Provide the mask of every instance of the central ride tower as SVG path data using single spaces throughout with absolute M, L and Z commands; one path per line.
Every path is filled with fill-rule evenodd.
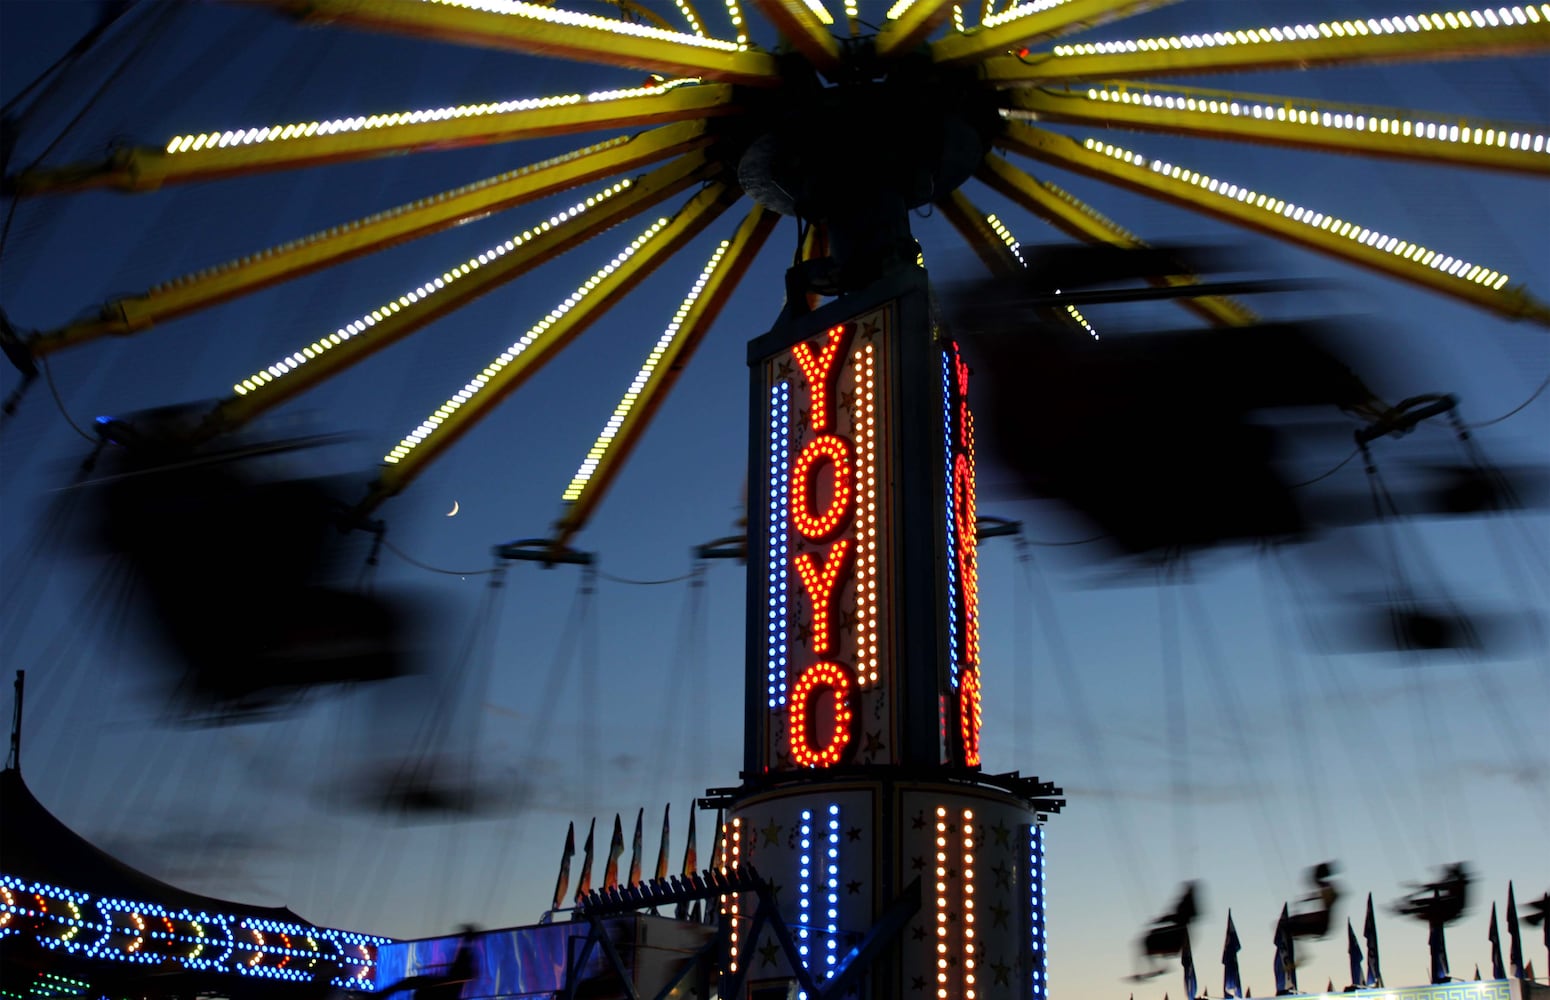
M 771 891 L 721 896 L 724 996 L 742 998 L 858 996 L 872 1000 L 931 997 L 976 1000 L 1028 1000 L 1047 996 L 1042 820 L 1061 805 L 1056 787 L 1015 774 L 986 774 L 980 767 L 981 690 L 972 412 L 968 403 L 969 367 L 935 317 L 924 269 L 910 262 L 811 313 L 789 315 L 750 345 L 751 419 L 745 745 L 741 786 L 713 791 L 711 802 L 728 808 L 718 867 L 751 866 Z

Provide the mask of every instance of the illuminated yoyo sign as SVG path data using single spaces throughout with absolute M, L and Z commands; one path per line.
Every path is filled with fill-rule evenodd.
M 751 566 L 749 772 L 770 773 L 864 765 L 922 764 L 976 767 L 979 763 L 979 667 L 976 576 L 973 422 L 967 399 L 969 371 L 953 341 L 927 334 L 908 341 L 902 330 L 934 331 L 922 276 L 842 321 L 816 326 L 805 316 L 751 345 L 755 407 L 755 483 Z M 917 386 L 940 386 L 940 403 L 905 410 L 896 389 L 905 378 Z

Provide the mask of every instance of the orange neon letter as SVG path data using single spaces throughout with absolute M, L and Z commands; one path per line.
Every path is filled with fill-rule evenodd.
M 849 555 L 850 540 L 843 538 L 835 542 L 825 563 L 820 569 L 812 553 L 803 553 L 793 559 L 795 566 L 809 600 L 813 629 L 812 652 L 820 655 L 828 653 L 832 642 L 831 612 L 839 578 Z
M 963 596 L 964 643 L 963 662 L 968 667 L 976 667 L 979 662 L 977 606 L 977 555 L 975 487 L 973 467 L 967 455 L 961 453 L 955 458 L 953 481 L 953 509 L 957 539 L 957 560 Z
M 792 474 L 794 493 L 791 514 L 792 524 L 808 540 L 819 540 L 825 538 L 840 527 L 848 510 L 851 491 L 851 466 L 849 445 L 845 439 L 831 435 L 823 435 L 810 440 L 794 460 Z M 816 480 L 815 465 L 826 457 L 833 465 L 833 488 L 828 505 L 821 511 L 813 512 Z
M 807 342 L 798 343 L 792 351 L 808 383 L 811 406 L 810 424 L 815 432 L 828 431 L 832 415 L 829 405 L 830 397 L 830 385 L 835 369 L 835 361 L 843 345 L 848 326 L 843 323 L 828 330 L 828 340 L 816 355 Z
M 980 762 L 981 696 L 980 676 L 978 668 L 970 667 L 963 672 L 959 697 L 960 729 L 963 742 L 964 762 L 967 766 L 978 766 Z
M 849 702 L 852 685 L 848 672 L 836 663 L 823 661 L 815 663 L 806 668 L 793 686 L 788 707 L 788 742 L 793 762 L 802 767 L 829 767 L 839 762 L 852 738 L 851 725 L 852 712 Z M 814 747 L 809 732 L 810 723 L 809 710 L 814 690 L 821 686 L 829 687 L 833 695 L 833 729 L 828 741 L 822 748 Z

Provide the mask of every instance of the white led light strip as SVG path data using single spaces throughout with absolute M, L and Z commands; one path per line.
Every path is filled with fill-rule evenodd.
M 339 329 L 232 386 L 235 395 L 243 396 L 268 384 L 369 329 L 388 317 L 432 296 L 464 277 L 537 237 L 550 231 L 630 187 L 633 181 L 626 179 L 616 183 L 475 257 L 366 314 Z
M 1550 20 L 1550 3 L 1383 18 L 1324 22 L 1222 32 L 1055 46 L 1052 52 L 1058 56 L 1109 54 L 1130 52 L 1212 48 L 1236 45 L 1315 40 L 1322 38 L 1357 37 L 1437 31 L 1518 26 Z
M 879 647 L 878 535 L 876 385 L 876 354 L 874 345 L 867 344 L 858 351 L 854 366 L 854 401 L 852 405 L 853 436 L 856 444 L 855 458 L 857 493 L 855 588 L 857 619 L 855 660 L 858 688 L 878 683 Z
M 427 3 L 593 29 L 609 34 L 630 35 L 727 51 L 739 51 L 746 48 L 745 44 L 667 30 L 637 23 L 611 20 L 599 16 L 557 9 L 517 0 L 421 0 Z
M 1219 197 L 1255 207 L 1271 214 L 1340 236 L 1457 278 L 1499 290 L 1509 282 L 1508 275 L 1321 213 L 1158 160 L 1149 161 L 1142 155 L 1089 138 L 1084 141 L 1084 147 L 1125 163 L 1148 168 L 1155 173 L 1185 182 Z
M 503 369 L 552 329 L 566 314 L 583 301 L 612 274 L 620 268 L 668 224 L 669 219 L 659 218 L 606 265 L 595 273 L 472 379 L 458 392 L 440 406 L 383 458 L 386 464 L 395 464 L 405 457 L 461 407 L 483 389 Z
M 1012 22 L 1034 14 L 1041 13 L 1067 4 L 1073 0 L 1032 0 L 1032 2 L 1017 4 L 998 14 L 992 14 L 984 18 L 982 23 L 984 27 L 989 28 Z
M 564 502 L 573 502 L 578 499 L 628 416 L 633 409 L 648 381 L 679 332 L 685 319 L 730 246 L 730 241 L 721 241 L 638 372 L 561 497 Z
M 1088 99 L 1234 117 L 1246 117 L 1283 123 L 1348 131 L 1376 133 L 1449 143 L 1471 144 L 1550 153 L 1550 146 L 1544 133 L 1503 128 L 1474 126 L 1409 118 L 1404 119 L 1381 114 L 1355 114 L 1342 110 L 1332 112 L 1313 106 L 1299 108 L 1276 104 L 1129 90 L 1088 88 Z
M 746 49 L 748 40 L 743 15 L 737 0 L 725 0 L 725 4 L 731 24 L 736 32 L 736 41 L 739 49 Z
M 819 0 L 803 0 L 804 5 L 823 25 L 832 25 L 834 21 L 832 16 Z
M 440 203 L 495 186 L 630 142 L 632 136 L 620 136 L 543 160 L 358 219 L 226 262 L 173 278 L 151 287 L 150 294 L 164 292 L 223 272 L 235 270 L 259 260 L 283 253 Z
M 1026 262 L 1020 252 L 1020 244 L 995 214 L 986 215 L 986 222 L 992 229 L 1015 258 L 1020 266 L 1026 267 Z
M 173 136 L 163 149 L 168 154 L 177 154 L 209 149 L 339 134 L 458 119 L 469 119 L 532 110 L 660 95 L 685 84 L 698 83 L 698 78 L 681 78 L 643 87 L 593 92 L 589 94 L 570 94 L 420 110 L 396 112 L 330 120 Z

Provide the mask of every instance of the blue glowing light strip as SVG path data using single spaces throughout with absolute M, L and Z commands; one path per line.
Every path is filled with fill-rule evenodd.
M 1036 824 L 1029 827 L 1029 857 L 1030 949 L 1032 958 L 1031 995 L 1035 1000 L 1045 1000 L 1048 996 L 1048 956 L 1046 936 L 1046 918 L 1044 900 L 1044 847 L 1043 828 Z
M 172 958 L 188 969 L 314 983 L 321 963 L 328 962 L 336 973 L 328 982 L 352 990 L 374 991 L 375 948 L 391 942 L 388 938 L 259 918 L 181 909 L 171 910 L 158 904 L 100 896 L 0 873 L 0 937 L 31 932 L 36 945 L 99 960 L 158 965 Z M 352 977 L 342 974 L 349 966 L 359 970 Z M 302 940 L 311 947 L 297 947 Z
M 789 471 L 790 383 L 783 380 L 771 389 L 768 452 L 769 484 L 767 570 L 768 575 L 767 628 L 768 707 L 773 709 L 787 702 L 787 612 Z
M 831 978 L 835 974 L 838 957 L 838 911 L 840 808 L 836 803 L 828 806 L 829 817 L 825 863 L 826 909 L 825 942 L 825 979 Z
M 813 863 L 812 846 L 812 810 L 803 810 L 801 814 L 800 837 L 799 902 L 797 950 L 804 967 L 809 967 L 811 932 L 811 899 Z M 799 991 L 798 1000 L 807 1000 L 806 991 Z
M 945 350 L 942 355 L 943 421 L 947 586 L 950 685 L 955 691 L 958 687 L 960 666 L 958 630 L 958 566 L 955 511 L 953 504 L 953 479 L 954 473 L 953 450 L 953 425 L 956 409 L 953 404 L 953 392 L 955 381 L 951 353 Z

